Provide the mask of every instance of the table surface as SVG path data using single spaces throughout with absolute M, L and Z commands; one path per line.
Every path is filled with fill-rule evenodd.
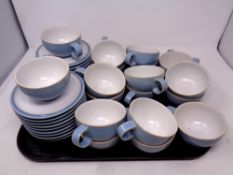
M 159 172 L 159 174 L 213 174 L 232 174 L 233 170 L 232 161 L 233 163 L 233 118 L 232 114 L 233 104 L 233 92 L 232 94 L 233 84 L 232 78 L 233 76 L 233 72 L 225 63 L 218 53 L 214 45 L 213 46 L 209 45 L 204 46 L 198 45 L 200 46 L 176 46 L 172 48 L 185 51 L 196 57 L 201 57 L 201 63 L 208 71 L 211 78 L 211 82 L 210 86 L 202 100 L 214 107 L 224 114 L 228 122 L 228 129 L 226 135 L 213 147 L 203 156 L 197 159 L 188 161 L 139 161 L 117 162 L 77 162 L 55 163 L 41 163 L 30 161 L 21 154 L 17 148 L 16 141 L 17 134 L 21 124 L 19 120 L 12 110 L 9 102 L 9 98 L 12 91 L 15 86 L 14 77 L 14 73 L 20 65 L 33 58 L 35 54 L 35 48 L 30 48 L 17 66 L 0 88 L 0 109 L 1 113 L 0 132 L 0 174 L 16 174 L 20 175 L 35 174 L 49 174 L 53 173 L 57 175 L 82 173 L 87 174 L 99 174 L 103 175 L 116 174 L 152 174 Z M 160 48 L 163 51 L 168 48 Z

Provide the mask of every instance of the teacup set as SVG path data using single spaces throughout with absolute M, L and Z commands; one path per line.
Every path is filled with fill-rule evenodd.
M 81 39 L 81 33 L 77 30 L 70 27 L 58 26 L 56 27 L 52 27 L 44 31 L 41 36 L 42 45 L 38 47 L 37 51 L 36 52 L 36 57 L 45 56 L 54 56 L 62 58 L 67 62 L 70 68 L 70 70 L 74 70 L 77 67 L 87 67 L 92 63 L 91 54 L 91 50 L 89 44 L 85 41 Z
M 68 27 L 54 27 L 44 31 L 41 36 L 42 44 L 37 51 L 37 56 L 43 55 L 23 65 L 15 74 L 15 80 L 17 84 L 11 95 L 11 104 L 14 111 L 28 132 L 35 138 L 46 141 L 57 141 L 69 138 L 74 145 L 83 149 L 90 147 L 96 149 L 107 149 L 115 145 L 120 141 L 124 142 L 129 141 L 138 149 L 147 153 L 157 153 L 167 148 L 174 140 L 178 130 L 184 141 L 192 145 L 200 147 L 209 147 L 214 145 L 225 133 L 227 125 L 223 115 L 205 103 L 199 102 L 208 88 L 210 79 L 207 70 L 199 64 L 200 60 L 180 51 L 170 50 L 160 56 L 160 51 L 154 48 L 132 45 L 125 48 L 118 42 L 105 38 L 95 46 L 91 52 L 89 45 L 81 39 L 81 32 Z M 167 106 L 155 100 L 158 95 L 165 94 L 165 98 L 177 107 Z
M 85 90 L 85 86 L 83 81 L 76 73 L 70 73 L 69 66 L 64 60 L 57 57 L 49 56 L 48 56 L 35 59 L 22 66 L 15 74 L 15 78 L 17 85 L 14 89 L 11 96 L 11 104 L 14 111 L 21 121 L 28 132 L 34 137 L 42 140 L 53 141 L 62 140 L 71 136 L 73 131 L 76 127 L 76 121 L 74 116 L 74 112 L 79 105 L 86 101 Z

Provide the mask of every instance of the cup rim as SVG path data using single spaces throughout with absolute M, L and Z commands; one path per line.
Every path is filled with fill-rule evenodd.
M 92 59 L 95 64 L 99 64 L 103 63 L 111 65 L 115 67 L 119 67 L 124 63 L 126 55 L 125 47 L 124 47 L 119 43 L 113 40 L 104 40 L 100 42 L 95 45 L 92 51 Z M 95 55 L 96 49 L 98 49 L 98 47 L 104 44 L 106 44 L 107 43 L 112 43 L 119 46 L 124 50 L 123 55 L 122 57 L 118 63 L 119 64 L 110 64 L 105 62 L 99 61 L 97 61 L 101 59 L 97 59 L 97 57 Z
M 40 37 L 42 42 L 44 42 L 50 44 L 57 45 L 61 45 L 68 44 L 80 39 L 81 37 L 81 32 L 72 27 L 68 26 L 54 26 L 49 28 L 48 28 L 43 31 Z M 45 35 L 52 30 L 54 30 L 55 29 L 68 29 L 72 30 L 77 33 L 77 36 L 71 40 L 63 43 L 52 42 L 47 40 Z
M 167 70 L 166 74 L 165 75 L 165 79 L 167 82 L 169 89 L 174 93 L 181 96 L 186 97 L 190 97 L 197 96 L 203 93 L 205 93 L 205 92 L 208 88 L 210 84 L 210 78 L 209 74 L 205 68 L 199 64 L 194 63 L 186 61 L 183 62 L 179 63 L 178 63 L 173 66 Z M 207 79 L 206 83 L 205 81 L 205 86 L 200 92 L 192 93 L 184 93 L 178 92 L 173 88 L 168 84 L 170 84 L 169 81 L 167 81 L 168 76 L 173 73 L 170 73 L 179 66 L 188 65 L 186 64 L 196 67 L 202 71 L 202 75 L 204 73 Z
M 92 99 L 94 100 L 90 100 L 83 103 L 76 109 L 74 113 L 75 115 L 75 117 L 78 122 L 79 123 L 85 125 L 89 127 L 98 128 L 106 127 L 114 125 L 118 123 L 124 119 L 127 113 L 125 108 L 120 102 L 110 99 Z M 124 115 L 123 115 L 118 118 L 118 120 L 116 120 L 110 123 L 102 125 L 96 125 L 88 123 L 82 121 L 82 122 L 79 120 L 77 112 L 78 113 L 80 109 L 81 108 L 85 108 L 82 106 L 84 106 L 91 103 L 97 103 L 95 102 L 99 103 L 108 102 L 106 103 L 111 103 L 118 106 L 124 111 Z
M 189 137 L 194 139 L 197 140 L 207 141 L 214 140 L 221 138 L 225 133 L 227 129 L 227 122 L 223 114 L 220 112 L 214 109 L 214 108 L 207 104 L 203 102 L 188 102 L 183 104 L 182 104 L 177 108 L 175 109 L 174 114 L 174 115 L 176 118 L 179 130 Z M 190 105 L 199 105 L 203 106 L 209 110 L 211 110 L 215 113 L 216 113 L 218 117 L 220 117 L 224 124 L 222 132 L 216 136 L 215 137 L 203 138 L 195 136 L 191 133 L 190 132 L 186 132 L 183 128 L 181 128 L 179 124 L 180 122 L 176 115 L 177 115 L 177 113 L 181 110 L 185 108 Z
M 152 65 L 139 65 L 137 66 L 133 66 L 129 67 L 124 70 L 124 74 L 126 78 L 129 77 L 129 78 L 142 79 L 156 78 L 157 77 L 163 76 L 165 75 L 165 71 L 164 68 L 158 66 Z M 138 69 L 140 68 L 145 69 L 145 70 L 149 68 L 150 69 L 154 69 L 161 70 L 161 71 L 160 75 L 147 76 L 143 77 L 136 77 L 138 76 L 131 74 L 130 76 L 129 71 L 133 69 Z
M 17 85 L 23 88 L 30 90 L 39 90 L 51 87 L 63 81 L 70 73 L 69 65 L 62 59 L 58 58 L 60 57 L 50 56 L 44 56 L 40 57 L 37 57 L 37 58 L 26 63 L 21 66 L 20 67 L 16 72 L 14 78 Z M 24 67 L 36 62 L 40 62 L 44 60 L 47 60 L 50 59 L 58 61 L 62 63 L 63 64 L 64 64 L 66 70 L 65 74 L 61 77 L 57 81 L 52 83 L 53 84 L 46 85 L 39 87 L 30 87 L 23 84 L 19 81 L 17 77 L 20 72 L 20 71 L 24 69 Z
M 130 103 L 130 105 L 128 111 L 129 119 L 136 123 L 137 127 L 138 127 L 145 132 L 151 135 L 161 138 L 169 138 L 173 136 L 177 133 L 178 127 L 178 125 L 175 117 L 164 105 L 157 101 L 149 98 L 144 97 L 140 97 L 135 99 Z M 162 136 L 153 132 L 147 130 L 146 131 L 142 125 L 141 127 L 141 124 L 134 120 L 132 113 L 131 115 L 132 105 L 137 101 L 139 100 L 145 100 L 149 101 L 153 102 L 152 101 L 164 109 L 168 110 L 168 112 L 170 112 L 172 116 L 173 117 L 176 124 L 176 130 L 175 128 L 174 133 L 168 134 L 166 136 Z
M 131 51 L 140 53 L 153 54 L 160 54 L 160 50 L 159 49 L 147 46 L 135 45 L 128 45 L 126 49 L 130 52 Z

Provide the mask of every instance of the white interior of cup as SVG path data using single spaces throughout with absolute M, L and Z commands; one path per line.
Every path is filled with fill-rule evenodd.
M 134 45 L 129 45 L 128 47 L 127 45 L 127 50 L 138 52 L 147 53 L 159 53 L 161 52 L 157 49 L 153 47 L 146 46 Z
M 43 57 L 37 58 L 29 62 L 24 65 L 16 72 L 15 79 L 17 84 L 22 87 L 30 89 L 36 89 L 48 87 L 57 83 L 63 79 L 69 72 L 69 67 L 67 63 L 63 60 L 59 58 L 51 56 L 45 56 L 47 57 Z
M 177 51 L 169 51 L 171 52 L 167 52 L 163 54 L 159 57 L 159 62 L 161 66 L 167 69 L 171 68 L 173 65 L 186 61 L 191 61 L 192 59 L 192 57 L 188 54 L 183 52 Z
M 199 65 L 195 63 L 188 62 L 184 62 L 175 65 L 168 70 L 165 77 L 166 80 L 170 89 L 177 94 L 179 94 L 183 96 L 194 96 L 202 93 L 208 88 L 209 84 L 209 77 L 207 72 L 204 68 Z
M 120 93 L 125 87 L 126 81 L 123 73 L 117 68 L 113 66 L 106 64 L 102 64 L 94 64 L 88 67 L 86 71 L 85 72 L 84 77 L 85 81 L 89 88 L 90 88 L 97 93 L 103 95 L 114 95 Z
M 156 66 L 144 65 L 142 66 L 134 66 L 127 68 L 124 72 L 125 75 L 130 77 L 137 78 L 151 78 L 160 76 L 164 74 L 165 72 L 163 68 Z
M 206 104 L 198 102 L 190 102 L 184 104 L 180 106 L 175 110 L 174 114 L 177 120 L 179 128 L 185 133 L 190 136 L 194 138 L 196 138 L 204 140 L 215 139 L 220 137 L 225 133 L 226 127 L 226 122 L 222 114 Z
M 130 115 L 137 124 L 145 131 L 153 135 L 155 135 L 159 137 L 169 137 L 173 136 L 176 132 L 178 128 L 176 120 L 172 113 L 164 106 L 160 103 L 154 100 L 147 98 L 138 98 L 134 100 L 133 100 L 131 104 L 130 103 L 129 111 Z
M 106 63 L 117 67 L 118 66 L 122 64 L 124 62 L 126 53 L 124 52 L 126 52 L 124 47 L 118 43 L 114 41 L 102 41 L 101 43 L 97 44 L 94 48 L 92 52 L 92 58 L 95 63 Z
M 41 40 L 42 40 L 48 43 L 55 44 L 64 44 L 72 42 L 80 38 L 81 37 L 81 33 L 75 29 L 74 29 L 70 27 L 60 26 L 58 27 L 53 27 L 48 29 L 43 32 L 41 36 Z
M 79 106 L 75 112 L 76 119 L 81 123 L 90 126 L 97 127 L 106 126 L 110 125 L 115 124 L 120 121 L 124 118 L 126 114 L 126 110 L 124 106 L 118 102 L 114 101 L 115 100 L 103 99 L 97 99 L 86 102 Z

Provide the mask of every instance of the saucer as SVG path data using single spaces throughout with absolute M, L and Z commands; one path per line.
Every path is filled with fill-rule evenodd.
M 71 67 L 75 67 L 73 66 L 78 67 L 78 66 L 81 67 L 87 66 L 83 63 L 85 63 L 86 60 L 91 60 L 91 49 L 89 45 L 86 41 L 83 40 L 82 39 L 80 44 L 82 48 L 82 55 L 81 55 L 77 58 L 68 57 L 64 58 L 62 58 L 63 60 L 67 62 L 67 64 Z M 46 49 L 43 45 L 43 44 L 39 46 L 36 52 L 36 57 L 52 55 L 54 55 Z M 83 64 L 85 65 L 83 66 L 82 66 Z
M 92 148 L 99 149 L 105 149 L 109 148 L 113 146 L 119 141 L 119 137 L 115 137 L 109 140 L 100 142 L 96 141 L 92 141 L 91 146 Z
M 16 113 L 21 115 L 28 119 L 39 120 L 47 119 L 59 116 L 60 115 L 65 113 L 71 109 L 82 99 L 83 95 L 85 92 L 85 86 L 83 81 L 77 74 L 71 73 L 69 84 L 63 94 L 59 97 L 55 99 L 47 101 L 43 101 L 35 100 L 25 94 L 17 87 L 13 90 L 11 97 L 11 104 L 13 109 Z

